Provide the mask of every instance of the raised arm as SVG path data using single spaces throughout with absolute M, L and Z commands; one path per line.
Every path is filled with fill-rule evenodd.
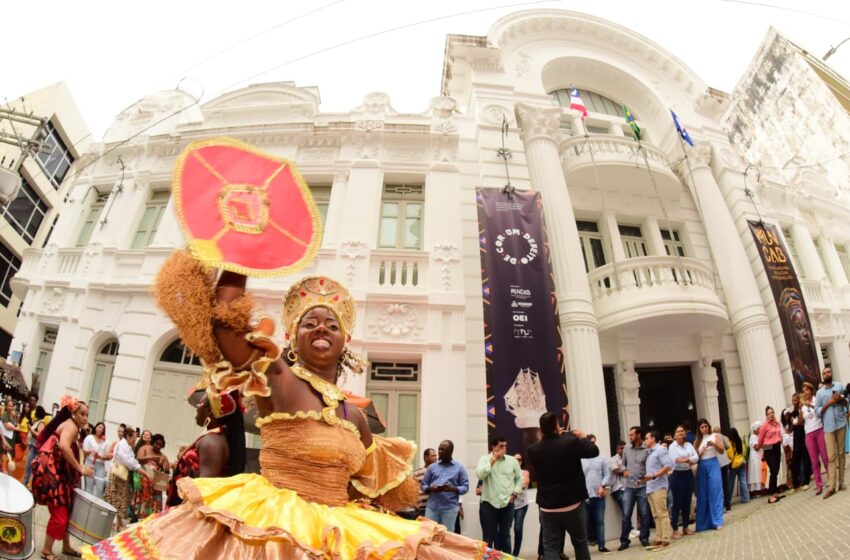
M 213 333 L 224 358 L 231 362 L 235 368 L 248 363 L 259 356 L 259 352 L 248 344 L 243 333 L 239 333 L 227 326 L 216 324 L 213 329 Z M 215 293 L 217 302 L 224 303 L 230 303 L 241 297 L 244 293 L 246 282 L 246 276 L 229 271 L 223 271 L 217 284 Z

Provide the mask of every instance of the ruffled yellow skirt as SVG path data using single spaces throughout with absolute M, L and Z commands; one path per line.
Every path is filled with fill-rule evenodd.
M 181 479 L 178 484 L 186 502 L 180 506 L 148 518 L 135 527 L 100 543 L 83 549 L 85 559 L 139 559 L 171 558 L 211 560 L 215 558 L 372 560 L 445 559 L 492 559 L 508 557 L 485 547 L 484 543 L 447 532 L 444 527 L 426 519 L 411 521 L 376 511 L 356 503 L 333 507 L 306 501 L 294 491 L 275 487 L 262 476 L 254 474 L 243 474 L 228 478 Z

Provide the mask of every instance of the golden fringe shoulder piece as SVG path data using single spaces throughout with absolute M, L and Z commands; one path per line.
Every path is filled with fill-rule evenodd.
M 204 363 L 205 375 L 209 376 L 213 384 L 220 390 L 224 391 L 237 390 L 245 397 L 257 396 L 268 397 L 271 393 L 268 385 L 267 370 L 280 356 L 280 348 L 270 339 L 274 332 L 274 320 L 268 316 L 262 316 L 253 330 L 245 335 L 246 340 L 255 350 L 258 357 L 249 362 L 248 367 L 236 371 L 231 363 L 226 360 L 221 360 L 211 365 Z

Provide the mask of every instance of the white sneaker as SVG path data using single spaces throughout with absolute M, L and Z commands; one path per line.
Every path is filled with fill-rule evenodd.
M 629 536 L 630 539 L 634 539 L 638 538 L 640 534 L 639 531 L 639 530 L 634 529 L 630 531 Z

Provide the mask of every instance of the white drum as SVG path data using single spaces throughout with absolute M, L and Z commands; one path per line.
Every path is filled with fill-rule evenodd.
M 0 559 L 18 560 L 28 558 L 33 554 L 35 546 L 35 540 L 32 532 L 34 503 L 32 495 L 25 486 L 10 476 L 0 473 Z
M 95 544 L 110 537 L 114 520 L 117 512 L 115 508 L 103 500 L 76 487 L 74 502 L 69 521 L 68 532 L 80 540 L 89 544 Z

